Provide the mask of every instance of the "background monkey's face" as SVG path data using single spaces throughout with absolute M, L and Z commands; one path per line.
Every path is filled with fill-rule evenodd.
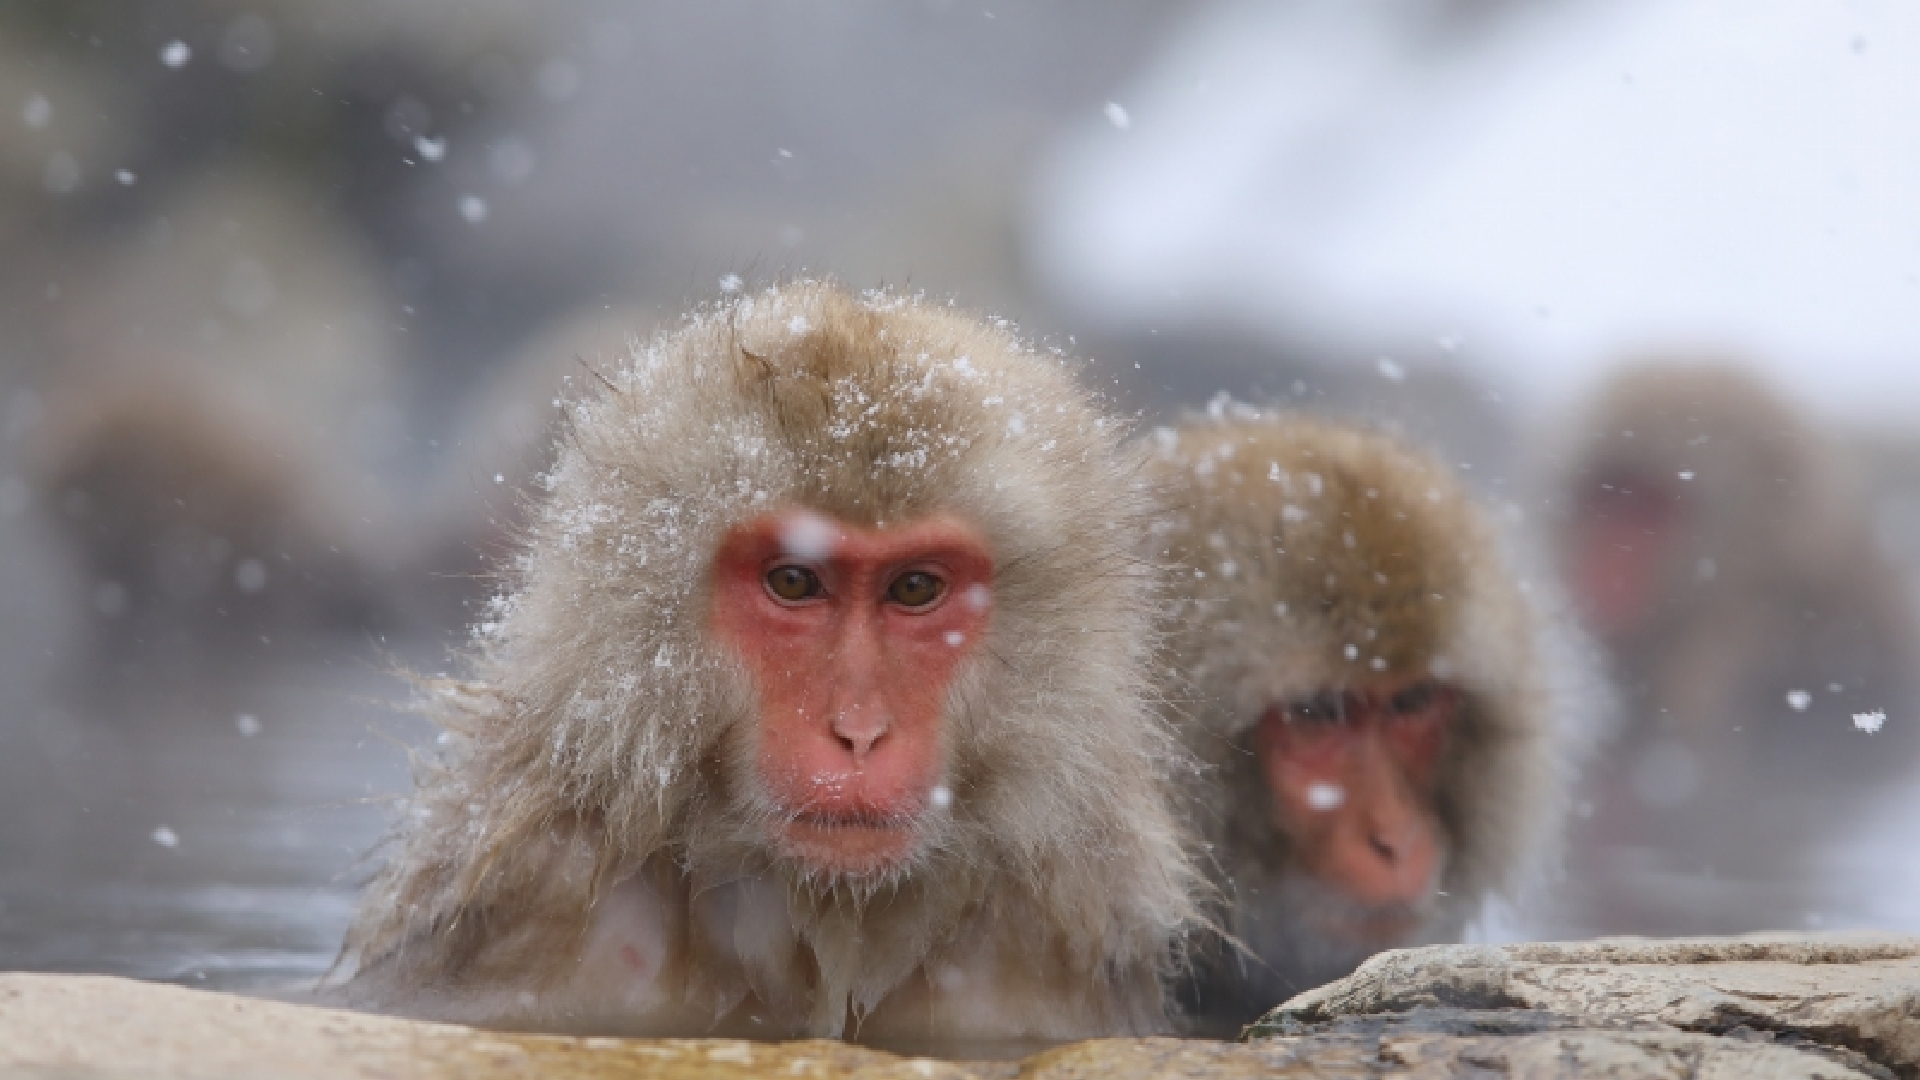
M 1676 555 L 1686 532 L 1695 526 L 1687 520 L 1686 507 L 1674 487 L 1647 469 L 1614 468 L 1603 470 L 1579 497 L 1574 508 L 1569 579 L 1574 595 L 1591 627 L 1607 642 L 1630 640 L 1650 622 Z
M 1338 915 L 1318 929 L 1354 940 L 1391 943 L 1412 931 L 1445 866 L 1445 831 L 1434 811 L 1438 766 L 1458 710 L 1458 689 L 1433 677 L 1381 675 L 1343 692 L 1335 690 L 1271 706 L 1253 731 L 1253 749 L 1270 797 L 1268 812 L 1276 830 L 1288 840 L 1300 869 L 1344 903 L 1325 909 Z
M 946 704 L 951 678 L 987 629 L 994 565 L 983 538 L 956 518 L 936 515 L 899 525 L 867 529 L 800 509 L 754 519 L 729 531 L 716 552 L 712 628 L 743 663 L 757 698 L 752 777 L 769 816 L 770 848 L 815 872 L 856 876 L 883 872 L 910 857 L 919 847 L 925 815 L 944 809 L 951 797 L 944 785 Z

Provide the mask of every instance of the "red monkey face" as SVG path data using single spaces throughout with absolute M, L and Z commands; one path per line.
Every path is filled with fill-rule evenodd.
M 1255 731 L 1255 751 L 1269 791 L 1274 824 L 1292 845 L 1301 868 L 1322 886 L 1352 903 L 1321 929 L 1376 945 L 1393 945 L 1416 927 L 1420 907 L 1436 886 L 1445 856 L 1444 833 L 1433 808 L 1436 769 L 1460 700 L 1457 689 L 1430 677 L 1384 678 L 1348 693 L 1329 693 L 1269 708 Z
M 1686 528 L 1681 500 L 1663 483 L 1645 475 L 1613 469 L 1594 482 L 1575 508 L 1571 577 L 1574 594 L 1591 626 L 1602 638 L 1614 642 L 1631 639 L 1652 617 L 1663 585 L 1663 570 L 1674 555 L 1673 548 Z
M 929 806 L 945 804 L 943 719 L 951 677 L 985 630 L 991 605 L 992 561 L 980 536 L 954 519 L 938 516 L 895 527 L 866 530 L 801 510 L 752 520 L 729 531 L 718 547 L 711 626 L 718 638 L 742 660 L 758 698 L 754 771 L 778 813 L 772 844 L 784 855 L 826 872 L 857 875 L 884 871 L 916 850 L 920 821 Z

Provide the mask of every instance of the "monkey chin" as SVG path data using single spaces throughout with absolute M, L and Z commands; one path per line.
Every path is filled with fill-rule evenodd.
M 1340 890 L 1299 873 L 1282 877 L 1242 901 L 1234 914 L 1234 933 L 1251 951 L 1252 957 L 1242 960 L 1242 975 L 1260 1009 L 1352 972 L 1365 959 L 1383 950 L 1427 943 L 1438 915 L 1436 894 L 1431 892 L 1421 899 L 1386 903 L 1366 903 L 1353 900 Z
M 1350 901 L 1335 910 L 1322 910 L 1306 917 L 1313 929 L 1332 940 L 1371 950 L 1396 947 L 1415 938 L 1428 919 L 1431 898 L 1424 902 L 1410 903 L 1364 904 Z
M 921 847 L 920 828 L 911 816 L 879 818 L 807 814 L 794 816 L 779 827 L 777 839 L 780 852 L 804 867 L 809 876 L 832 880 L 876 879 L 896 873 L 910 861 Z

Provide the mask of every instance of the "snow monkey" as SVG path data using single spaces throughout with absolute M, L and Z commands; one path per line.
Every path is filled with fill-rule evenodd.
M 124 377 L 113 382 L 78 378 L 60 386 L 28 446 L 33 480 L 90 591 L 96 651 L 78 672 L 89 686 L 101 682 L 95 660 L 108 660 L 112 669 L 196 670 L 202 661 L 285 656 L 303 641 L 329 649 L 340 636 L 360 634 L 390 622 L 377 582 L 381 576 L 366 544 L 346 525 L 348 500 L 301 438 L 274 425 L 279 418 L 189 374 L 162 378 Z
M 1592 814 L 1578 830 L 1568 900 L 1582 905 L 1557 932 L 1675 934 L 1800 929 L 1825 905 L 1838 902 L 1817 862 L 1834 836 L 1858 831 L 1866 797 L 1913 773 L 1920 734 L 1911 670 L 1915 637 L 1906 591 L 1876 542 L 1868 509 L 1849 484 L 1838 454 L 1764 382 L 1727 362 L 1648 359 L 1622 370 L 1602 386 L 1564 439 L 1550 487 L 1554 547 L 1569 590 L 1612 664 L 1625 708 L 1624 723 L 1589 778 Z
M 1059 360 L 1029 351 L 1001 329 L 910 298 L 800 282 L 719 303 L 641 348 L 573 404 L 507 592 L 479 627 L 471 680 L 440 684 L 429 697 L 449 749 L 423 773 L 388 866 L 372 885 L 342 954 L 357 969 L 340 989 L 349 1002 L 424 1015 L 521 1026 L 692 1035 L 827 1036 L 896 1043 L 951 1039 L 1058 1039 L 1163 1029 L 1163 985 L 1195 920 L 1198 873 L 1172 794 L 1185 758 L 1152 702 L 1153 572 L 1137 558 L 1147 487 L 1119 444 L 1120 424 L 1098 412 Z
M 1539 620 L 1506 567 L 1487 522 L 1448 470 L 1386 436 L 1310 417 L 1243 409 L 1239 414 L 1156 431 L 1155 467 L 1171 506 L 1156 531 L 1156 552 L 1183 582 L 1172 617 L 1172 646 L 1181 680 L 1168 694 L 1193 748 L 1207 765 L 1200 801 L 1226 906 L 1225 927 L 1247 952 L 1225 948 L 1201 959 L 1188 995 L 1200 1029 L 1245 1023 L 1299 991 L 1341 975 L 1380 949 L 1455 939 L 1491 893 L 1521 884 L 1553 830 L 1559 750 L 1548 726 L 1553 693 L 1544 675 Z

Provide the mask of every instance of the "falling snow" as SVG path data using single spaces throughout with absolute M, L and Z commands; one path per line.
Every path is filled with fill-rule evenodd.
M 268 572 L 264 563 L 254 558 L 248 558 L 240 561 L 235 569 L 234 576 L 235 584 L 242 592 L 250 595 L 258 593 L 266 587 L 268 580 Z
M 1322 781 L 1317 781 L 1309 784 L 1306 791 L 1306 800 L 1311 809 L 1323 812 L 1337 809 L 1345 802 L 1345 791 L 1339 784 Z
M 824 559 L 832 552 L 838 534 L 829 521 L 815 515 L 796 516 L 782 531 L 781 542 L 786 553 L 801 560 L 816 561 Z

